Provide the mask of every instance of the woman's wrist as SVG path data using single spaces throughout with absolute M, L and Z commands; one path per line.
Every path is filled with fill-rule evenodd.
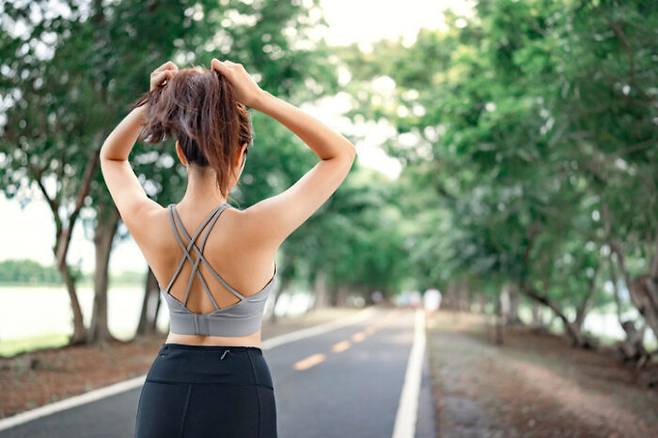
M 251 105 L 248 106 L 259 111 L 263 113 L 265 108 L 268 100 L 274 97 L 268 91 L 261 89 L 257 96 L 253 100 Z

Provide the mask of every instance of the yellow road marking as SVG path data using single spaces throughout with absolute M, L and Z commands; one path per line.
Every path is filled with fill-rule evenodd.
M 349 349 L 351 345 L 349 341 L 345 340 L 337 343 L 332 346 L 332 351 L 335 352 L 341 352 L 346 350 Z
M 293 365 L 293 368 L 297 370 L 304 370 L 312 367 L 326 360 L 326 355 L 321 353 L 317 353 L 300 360 Z M 373 334 L 376 330 L 375 325 L 369 325 L 367 328 L 360 332 L 354 333 L 350 338 L 356 343 L 361 342 L 369 335 Z M 350 348 L 352 344 L 347 340 L 336 342 L 332 347 L 332 351 L 337 353 L 344 351 Z M 390 312 L 385 319 L 392 317 Z
M 358 332 L 354 334 L 351 337 L 354 342 L 360 342 L 364 340 L 366 336 L 363 332 Z
M 295 363 L 293 366 L 296 370 L 302 370 L 310 368 L 322 362 L 327 358 L 323 353 L 317 353 L 319 354 L 314 354 L 303 359 Z

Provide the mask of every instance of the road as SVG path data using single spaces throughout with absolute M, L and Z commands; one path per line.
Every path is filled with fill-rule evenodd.
M 345 438 L 380 438 L 392 436 L 409 356 L 414 339 L 415 311 L 404 309 L 375 309 L 366 319 L 352 324 L 269 348 L 264 348 L 264 355 L 270 367 L 274 384 L 277 407 L 278 430 L 280 438 Z M 20 437 L 41 438 L 77 437 L 98 438 L 132 437 L 139 389 L 137 388 L 45 416 L 0 432 L 0 438 L 16 438 Z M 434 421 L 426 353 L 423 362 L 417 421 L 414 438 L 434 438 Z

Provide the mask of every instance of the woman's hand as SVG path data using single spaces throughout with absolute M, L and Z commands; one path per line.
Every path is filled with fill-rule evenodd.
M 152 91 L 156 88 L 164 86 L 177 72 L 179 68 L 171 61 L 169 61 L 159 67 L 152 72 L 150 78 L 150 90 Z
M 253 107 L 263 91 L 244 68 L 242 64 L 230 62 L 229 60 L 221 61 L 214 57 L 211 62 L 211 69 L 219 72 L 230 81 L 236 93 L 236 99 L 240 102 L 249 107 Z

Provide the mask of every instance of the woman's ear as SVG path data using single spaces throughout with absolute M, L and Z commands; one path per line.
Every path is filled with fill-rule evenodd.
M 180 162 L 187 168 L 189 164 L 184 154 L 181 146 L 178 140 L 177 139 L 175 146 L 176 153 Z

